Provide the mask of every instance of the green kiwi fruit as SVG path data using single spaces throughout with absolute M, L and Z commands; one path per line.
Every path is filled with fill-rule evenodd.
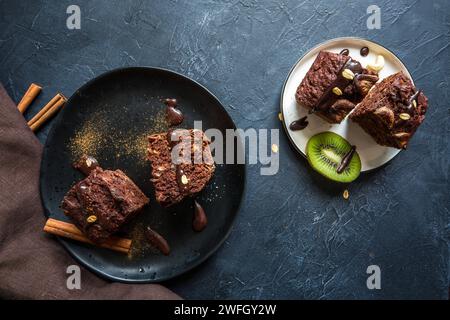
M 339 135 L 332 132 L 322 132 L 311 137 L 308 142 L 306 148 L 306 153 L 308 161 L 315 170 L 324 176 L 334 181 L 346 183 L 353 181 L 359 176 L 361 169 L 361 162 L 358 153 L 355 151 L 347 167 L 340 173 L 336 172 L 344 156 L 350 151 L 352 147 L 349 142 Z

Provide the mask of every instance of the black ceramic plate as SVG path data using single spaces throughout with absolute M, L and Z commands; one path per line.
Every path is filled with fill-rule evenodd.
M 126 227 L 124 234 L 132 239 L 135 245 L 130 256 L 60 238 L 61 243 L 77 260 L 91 270 L 106 278 L 126 282 L 157 282 L 175 277 L 195 267 L 217 250 L 229 233 L 243 194 L 245 178 L 245 164 L 217 165 L 214 176 L 206 188 L 198 197 L 208 216 L 208 227 L 198 234 L 192 230 L 193 203 L 188 199 L 174 208 L 164 209 L 155 202 L 154 193 L 150 180 L 150 165 L 145 159 L 146 135 L 166 130 L 165 108 L 161 100 L 167 97 L 176 98 L 186 118 L 181 127 L 192 128 L 195 120 L 201 120 L 203 129 L 216 128 L 225 133 L 225 129 L 234 129 L 235 125 L 217 98 L 201 85 L 185 76 L 164 69 L 140 67 L 113 70 L 90 81 L 74 93 L 56 120 L 49 134 L 43 154 L 40 185 L 43 204 L 47 216 L 62 220 L 67 220 L 59 206 L 65 193 L 82 175 L 72 168 L 71 164 L 82 153 L 90 153 L 98 159 L 104 169 L 122 169 L 143 191 L 151 200 L 150 205 Z M 147 224 L 160 233 L 170 242 L 172 253 L 168 256 L 163 256 L 148 245 L 143 236 L 142 231 Z

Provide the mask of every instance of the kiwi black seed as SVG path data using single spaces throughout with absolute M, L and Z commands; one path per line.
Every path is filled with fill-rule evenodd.
M 338 173 L 337 169 L 345 155 L 349 152 L 352 147 L 348 141 L 336 133 L 330 132 L 322 132 L 311 137 L 308 142 L 306 148 L 306 153 L 308 161 L 315 170 L 324 176 L 334 181 L 346 183 L 353 181 L 359 176 L 361 169 L 361 163 L 359 155 L 355 151 L 348 165 L 342 173 Z

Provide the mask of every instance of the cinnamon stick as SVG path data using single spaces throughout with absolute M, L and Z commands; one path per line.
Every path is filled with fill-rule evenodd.
M 97 244 L 93 242 L 89 239 L 74 225 L 70 223 L 49 218 L 46 223 L 43 230 L 48 233 L 55 235 L 60 236 L 81 242 L 95 245 L 123 253 L 128 254 L 131 248 L 132 241 L 129 239 L 115 237 L 111 237 L 101 244 Z
M 64 105 L 67 100 L 61 93 L 59 93 L 54 97 L 28 122 L 28 126 L 34 131 L 35 131 L 58 111 Z
M 29 86 L 29 87 L 24 95 L 18 105 L 18 110 L 23 114 L 31 103 L 41 91 L 42 87 L 37 84 L 33 83 Z

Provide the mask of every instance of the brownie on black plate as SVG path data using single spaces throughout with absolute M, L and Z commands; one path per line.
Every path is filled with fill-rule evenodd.
M 73 186 L 65 196 L 61 206 L 64 212 L 91 241 L 101 243 L 117 231 L 147 204 L 149 200 L 135 184 L 135 183 L 120 170 L 104 170 L 99 167 L 95 167 L 86 178 L 80 181 Z
M 351 120 L 357 122 L 368 134 L 372 136 L 377 143 L 381 145 L 398 148 L 405 148 L 418 127 L 425 120 L 425 115 L 428 105 L 428 100 L 424 94 L 416 89 L 410 79 L 403 72 L 399 72 L 386 78 L 376 85 L 356 108 L 350 116 Z
M 148 157 L 151 163 L 151 180 L 154 186 L 156 199 L 163 207 L 167 207 L 182 201 L 185 197 L 192 196 L 203 190 L 215 171 L 214 161 L 211 153 L 209 140 L 202 131 L 193 129 L 188 130 L 184 129 L 178 129 L 172 131 L 149 135 Z M 178 156 L 172 159 L 172 149 L 177 146 L 179 151 Z
M 348 55 L 322 51 L 318 55 L 296 91 L 296 101 L 303 107 L 316 114 L 325 120 L 330 123 L 340 123 L 347 115 L 363 98 L 378 79 L 377 74 L 362 67 L 360 63 L 352 58 Z

